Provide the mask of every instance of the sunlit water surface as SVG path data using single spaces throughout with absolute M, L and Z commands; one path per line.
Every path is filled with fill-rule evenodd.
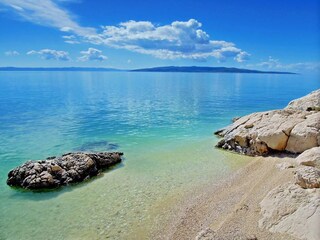
M 292 99 L 302 96 L 320 87 L 319 75 L 284 75 L 183 73 L 67 72 L 0 72 L 0 239 L 143 239 L 149 237 L 155 224 L 159 224 L 170 207 L 203 186 L 207 186 L 226 176 L 252 159 L 224 152 L 213 148 L 218 139 L 211 134 L 216 130 L 230 123 L 232 117 L 244 115 L 251 112 L 282 108 Z M 76 150 L 100 151 L 111 150 L 123 151 L 125 158 L 122 164 L 87 182 L 62 188 L 54 191 L 35 193 L 11 188 L 6 185 L 6 175 L 9 170 L 29 159 L 40 159 Z

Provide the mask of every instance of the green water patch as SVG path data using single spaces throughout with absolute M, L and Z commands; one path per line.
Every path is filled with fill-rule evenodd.
M 161 141 L 148 145 L 137 142 L 136 148 L 125 151 L 126 159 L 121 167 L 106 172 L 91 181 L 69 186 L 57 191 L 36 193 L 6 189 L 6 196 L 2 196 L 1 213 L 0 225 L 2 238 L 7 239 L 105 239 L 124 239 L 148 237 L 152 230 L 155 219 L 160 216 L 167 206 L 168 199 L 174 196 L 177 201 L 191 190 L 220 178 L 240 167 L 250 160 L 217 150 L 213 146 L 215 142 L 210 138 L 194 141 L 187 141 L 183 143 L 176 143 Z M 164 203 L 163 209 L 155 211 L 155 206 L 159 205 L 159 201 Z M 143 151 L 146 147 L 148 151 Z

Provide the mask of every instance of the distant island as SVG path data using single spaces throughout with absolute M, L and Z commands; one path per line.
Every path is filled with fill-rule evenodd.
M 188 66 L 165 66 L 163 67 L 146 68 L 140 69 L 128 70 L 124 70 L 112 68 L 108 68 L 80 67 L 0 67 L 0 71 L 71 71 L 75 72 L 80 71 L 78 72 L 84 71 L 89 72 L 93 71 L 100 72 L 124 71 L 131 72 L 172 72 L 207 73 L 249 73 L 272 74 L 297 74 L 292 72 L 272 71 L 265 71 L 246 69 L 237 68 L 221 67 L 210 67 Z
M 132 70 L 130 71 L 139 72 L 183 72 L 202 73 L 200 72 L 209 73 L 253 73 L 274 74 L 297 74 L 292 72 L 271 71 L 266 71 L 254 70 L 237 68 L 219 67 L 209 67 L 189 66 L 180 66 L 182 67 L 174 66 L 166 66 L 164 67 L 160 67 L 148 68 Z

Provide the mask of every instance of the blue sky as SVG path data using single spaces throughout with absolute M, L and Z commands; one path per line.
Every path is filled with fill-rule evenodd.
M 125 0 L 110 1 L 70 0 L 0 0 L 0 27 L 1 31 L 0 58 L 0 66 L 36 67 L 71 66 L 112 67 L 126 69 L 171 65 L 226 66 L 271 70 L 310 71 L 320 69 L 320 0 L 314 0 L 271 0 L 267 1 L 257 0 L 225 0 L 221 1 L 209 0 L 163 0 L 159 1 Z

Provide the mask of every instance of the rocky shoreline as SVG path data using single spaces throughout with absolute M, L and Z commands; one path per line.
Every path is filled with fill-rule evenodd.
M 291 172 L 294 180 L 283 183 L 271 190 L 260 203 L 262 217 L 259 221 L 259 227 L 266 229 L 272 232 L 287 233 L 299 239 L 318 240 L 320 235 L 320 183 L 320 147 L 314 147 L 302 153 L 290 163 L 286 162 L 282 163 L 277 166 L 281 172 L 282 171 L 292 169 Z
M 320 233 L 320 122 L 320 89 L 301 98 L 291 101 L 285 109 L 254 113 L 239 118 L 235 118 L 233 124 L 223 129 L 217 131 L 215 134 L 223 138 L 217 143 L 216 147 L 246 155 L 253 156 L 264 156 L 271 155 L 275 153 L 286 154 L 301 154 L 290 162 L 284 161 L 276 166 L 279 171 L 291 171 L 292 180 L 278 185 L 267 194 L 260 203 L 260 219 L 258 224 L 260 229 L 264 229 L 273 233 L 288 234 L 295 238 L 314 240 L 319 239 Z M 205 238 L 200 234 L 197 239 L 215 239 L 218 233 L 210 229 L 211 233 Z
M 216 147 L 252 156 L 259 155 L 267 155 L 271 153 L 278 152 L 301 153 L 308 149 L 320 146 L 320 89 L 302 98 L 291 101 L 285 109 L 254 113 L 235 119 L 234 123 L 227 127 L 217 131 L 215 134 L 224 138 L 218 142 Z
M 40 189 L 55 188 L 72 183 L 80 182 L 97 175 L 103 170 L 121 162 L 121 156 L 124 154 L 120 152 L 104 152 L 94 153 L 78 152 L 76 153 L 67 153 L 59 157 L 49 157 L 45 160 L 35 161 L 29 161 L 15 168 L 8 173 L 7 183 L 9 186 L 20 187 L 33 190 Z

